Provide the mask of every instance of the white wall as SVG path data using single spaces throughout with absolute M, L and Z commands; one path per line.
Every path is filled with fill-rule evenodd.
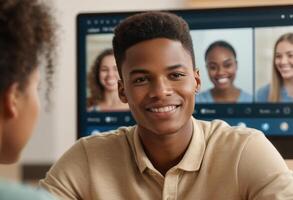
M 60 34 L 58 50 L 59 58 L 56 68 L 55 84 L 56 84 L 55 90 L 52 96 L 54 103 L 50 113 L 46 113 L 42 111 L 40 120 L 35 133 L 24 151 L 22 159 L 22 163 L 48 163 L 56 161 L 75 141 L 76 137 L 76 111 L 77 113 L 76 104 L 76 34 L 75 20 L 77 13 L 89 11 L 92 12 L 97 12 L 135 10 L 167 9 L 184 8 L 186 4 L 186 0 L 132 0 L 74 0 L 68 1 L 62 0 L 51 0 L 56 8 L 56 17 L 60 26 Z

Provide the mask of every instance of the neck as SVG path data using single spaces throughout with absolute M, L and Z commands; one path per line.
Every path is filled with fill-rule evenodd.
M 190 119 L 186 125 L 178 132 L 167 135 L 159 135 L 146 130 L 140 127 L 138 129 L 139 136 L 147 156 L 150 160 L 156 169 L 163 175 L 165 175 L 169 169 L 178 164 L 181 160 L 183 156 L 189 145 L 193 132 L 193 128 L 192 119 Z
M 106 92 L 105 95 L 104 102 L 108 102 L 109 104 L 113 104 L 119 102 L 121 102 L 119 98 L 118 93 L 117 91 L 113 91 L 109 92 Z
M 215 101 L 219 101 L 219 102 L 223 101 L 228 102 L 236 102 L 239 97 L 240 93 L 240 90 L 237 88 L 233 86 L 227 89 L 219 90 L 215 88 L 212 89 L 211 92 L 212 95 L 215 100 Z

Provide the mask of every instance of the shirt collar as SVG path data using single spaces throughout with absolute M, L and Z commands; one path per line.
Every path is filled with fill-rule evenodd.
M 143 147 L 139 138 L 139 135 L 137 131 L 137 125 L 136 128 L 134 130 L 134 146 L 136 154 L 136 159 L 138 167 L 141 173 L 148 167 L 150 168 L 154 168 L 152 164 L 146 155 L 143 149 Z
M 203 157 L 205 149 L 205 142 L 204 135 L 203 131 L 201 127 L 199 127 L 197 120 L 192 117 L 193 127 L 193 133 L 191 141 L 181 161 L 174 167 L 187 171 L 195 171 L 199 170 Z M 141 173 L 147 168 L 154 169 L 154 167 L 146 155 L 143 149 L 139 136 L 137 132 L 137 127 L 136 129 L 135 127 L 133 141 L 134 139 L 134 146 L 136 157 L 137 164 L 139 169 Z
M 194 118 L 192 116 L 193 126 L 193 133 L 192 138 L 188 147 L 181 161 L 178 163 L 177 168 L 187 171 L 196 171 L 200 168 L 204 154 L 206 146 L 205 145 L 205 140 L 203 130 L 198 124 L 198 121 Z

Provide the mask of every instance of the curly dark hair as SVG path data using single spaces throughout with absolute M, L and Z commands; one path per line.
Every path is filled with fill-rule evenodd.
M 101 84 L 99 76 L 100 76 L 100 69 L 103 59 L 107 56 L 112 55 L 114 54 L 113 49 L 105 49 L 96 57 L 89 73 L 88 74 L 88 83 L 90 92 L 90 96 L 87 100 L 87 107 L 89 107 L 95 105 L 99 102 L 103 100 L 104 100 L 104 95 L 105 89 L 103 85 Z
M 230 51 L 233 55 L 236 60 L 237 57 L 236 52 L 232 45 L 229 43 L 223 40 L 219 40 L 217 41 L 216 41 L 210 44 L 207 49 L 205 53 L 205 60 L 207 60 L 207 57 L 210 51 L 214 49 L 216 47 L 221 47 L 226 49 Z
M 165 38 L 181 42 L 183 46 L 190 54 L 192 58 L 193 64 L 194 69 L 195 67 L 195 58 L 194 54 L 193 45 L 188 25 L 184 19 L 172 13 L 155 11 L 151 11 L 133 15 L 127 18 L 120 23 L 114 30 L 113 47 L 118 70 L 120 76 L 122 79 L 121 67 L 125 57 L 125 53 L 127 49 L 136 44 L 140 42 L 152 39 L 159 38 Z
M 26 87 L 29 76 L 44 60 L 46 65 L 46 73 L 47 85 L 46 96 L 48 97 L 52 85 L 53 63 L 53 59 L 55 56 L 55 22 L 51 16 L 49 7 L 41 3 L 37 0 L 1 0 L 0 3 L 0 97 L 6 89 L 15 82 L 19 83 L 19 89 L 22 90 Z

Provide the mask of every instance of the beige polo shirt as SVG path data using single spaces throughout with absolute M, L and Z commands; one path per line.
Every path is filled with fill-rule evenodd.
M 208 122 L 193 119 L 194 131 L 192 139 L 183 159 L 166 173 L 165 177 L 158 172 L 147 157 L 143 149 L 136 131 L 136 127 L 122 128 L 104 135 L 96 135 L 80 139 L 72 148 L 67 151 L 48 173 L 45 179 L 41 181 L 40 185 L 56 196 L 63 200 L 69 199 L 104 200 L 168 200 L 236 200 L 240 199 L 267 200 L 273 200 L 278 199 L 282 200 L 293 199 L 293 178 L 283 159 L 272 145 L 261 132 L 250 128 L 231 127 L 224 122 L 219 120 Z

